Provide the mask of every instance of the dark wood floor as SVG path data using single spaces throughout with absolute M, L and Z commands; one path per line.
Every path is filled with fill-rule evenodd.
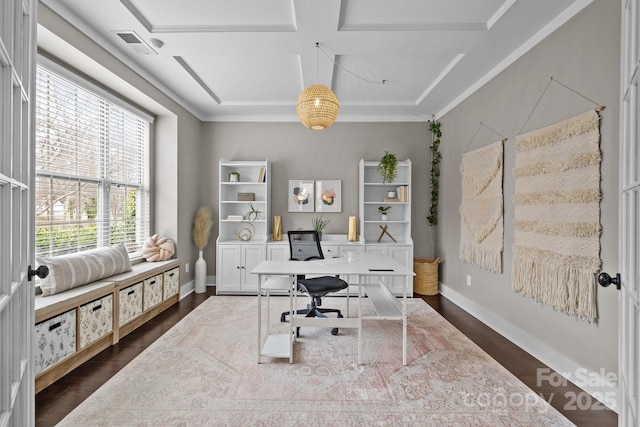
M 215 288 L 209 287 L 206 294 L 192 294 L 122 339 L 118 344 L 107 349 L 36 395 L 36 426 L 54 426 L 85 399 L 165 332 L 211 295 L 215 295 Z M 533 390 L 548 401 L 576 425 L 600 427 L 617 425 L 617 414 L 605 408 L 594 400 L 590 400 L 590 404 L 585 404 L 585 398 L 581 395 L 580 407 L 593 408 L 589 410 L 573 409 L 572 397 L 580 394 L 584 392 L 570 383 L 566 386 L 552 387 L 547 380 L 539 384 L 537 370 L 546 366 L 442 296 L 421 296 L 429 304 L 458 329 Z

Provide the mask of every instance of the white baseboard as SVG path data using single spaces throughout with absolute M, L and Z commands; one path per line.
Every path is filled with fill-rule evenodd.
M 195 279 L 188 282 L 181 286 L 180 293 L 180 300 L 181 300 L 188 295 L 194 292 L 195 292 Z M 206 282 L 206 286 L 215 286 L 215 276 L 207 276 Z
M 440 284 L 440 293 L 445 297 L 488 326 L 542 362 L 556 372 L 539 372 L 539 380 L 559 384 L 564 380 L 556 374 L 571 382 L 610 409 L 617 412 L 618 386 L 603 376 L 609 374 L 602 372 L 595 372 L 581 366 L 524 331 L 482 306 L 470 300 L 461 294 L 441 283 Z M 583 402 L 578 395 L 575 400 L 568 403 L 580 406 Z

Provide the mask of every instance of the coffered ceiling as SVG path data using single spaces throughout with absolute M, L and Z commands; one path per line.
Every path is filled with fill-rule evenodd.
M 591 0 L 149 0 L 40 0 L 46 5 L 168 94 L 202 120 L 227 121 L 296 121 L 295 106 L 298 95 L 307 85 L 319 83 L 329 86 L 336 94 L 341 105 L 338 121 L 421 121 L 444 113 L 589 4 Z

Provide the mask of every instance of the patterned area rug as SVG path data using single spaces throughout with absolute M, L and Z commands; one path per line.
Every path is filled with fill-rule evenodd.
M 408 304 L 409 324 L 408 366 L 402 366 L 401 324 L 397 321 L 365 320 L 363 330 L 362 366 L 357 364 L 357 332 L 352 329 L 341 329 L 336 337 L 323 328 L 302 328 L 300 340 L 295 347 L 294 365 L 283 359 L 264 359 L 260 365 L 256 363 L 257 301 L 252 297 L 215 296 L 208 299 L 147 349 L 65 418 L 59 426 L 302 426 L 533 426 L 570 426 L 570 422 L 464 336 L 422 300 L 410 299 Z M 279 323 L 279 313 L 288 307 L 288 298 L 272 297 L 271 332 L 284 331 L 287 325 Z M 346 298 L 325 299 L 325 307 L 345 308 Z M 362 311 L 373 313 L 367 302 Z M 357 303 L 352 299 L 351 310 L 357 311 Z
M 596 274 L 601 270 L 600 249 L 601 226 L 600 221 L 600 165 L 601 161 L 599 123 L 600 117 L 594 109 L 572 118 L 516 137 L 515 167 L 513 277 L 513 286 L 515 290 L 564 312 L 591 322 L 597 318 L 596 297 Z

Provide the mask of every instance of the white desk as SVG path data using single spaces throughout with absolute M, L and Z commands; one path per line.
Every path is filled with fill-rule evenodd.
M 291 364 L 293 360 L 293 344 L 295 340 L 295 328 L 299 326 L 312 326 L 350 328 L 358 328 L 358 364 L 360 364 L 360 351 L 363 319 L 371 318 L 387 320 L 402 320 L 403 328 L 402 338 L 403 342 L 403 365 L 406 365 L 407 327 L 406 300 L 408 292 L 406 280 L 401 301 L 395 297 L 380 278 L 390 276 L 414 276 L 413 272 L 388 256 L 370 253 L 355 254 L 350 262 L 347 258 L 336 258 L 308 261 L 263 261 L 250 272 L 258 275 L 258 364 L 262 356 L 288 358 Z M 261 297 L 263 293 L 263 284 L 269 276 L 288 276 L 289 280 L 283 283 L 290 288 L 290 312 L 296 308 L 297 288 L 295 276 L 304 275 L 323 275 L 358 276 L 358 316 L 350 319 L 347 302 L 347 318 L 306 318 L 290 315 L 289 334 L 279 335 L 268 335 L 264 347 L 262 345 L 262 328 Z M 362 316 L 362 298 L 366 295 L 371 302 L 377 314 L 373 316 Z

